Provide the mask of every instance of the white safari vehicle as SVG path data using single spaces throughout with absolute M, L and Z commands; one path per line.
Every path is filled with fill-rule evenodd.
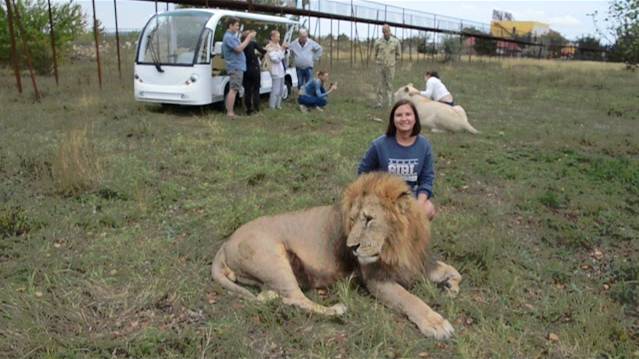
M 223 101 L 229 87 L 229 81 L 222 56 L 222 41 L 226 28 L 226 19 L 231 16 L 240 18 L 241 30 L 248 29 L 257 31 L 256 41 L 263 47 L 267 44 L 271 31 L 275 29 L 281 31 L 283 42 L 290 42 L 292 34 L 299 26 L 298 22 L 286 18 L 266 15 L 214 9 L 181 9 L 157 14 L 150 18 L 142 31 L 138 44 L 134 69 L 134 96 L 137 101 L 186 105 L 203 105 Z M 286 87 L 282 97 L 288 97 L 293 86 L 297 86 L 297 77 L 294 68 L 287 68 L 284 82 Z M 269 93 L 271 89 L 271 78 L 268 71 L 262 71 L 260 94 Z

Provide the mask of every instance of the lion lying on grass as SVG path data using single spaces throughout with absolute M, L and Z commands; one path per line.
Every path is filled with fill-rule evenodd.
M 442 262 L 430 260 L 429 252 L 430 228 L 422 208 L 418 206 L 406 183 L 400 177 L 380 172 L 363 175 L 345 189 L 341 205 L 316 207 L 300 211 L 258 218 L 240 227 L 218 251 L 212 265 L 212 277 L 226 289 L 251 299 L 264 300 L 279 296 L 285 304 L 294 305 L 312 312 L 328 315 L 342 315 L 347 309 L 342 303 L 326 307 L 312 301 L 303 294 L 302 289 L 326 287 L 352 274 L 360 277 L 370 293 L 385 304 L 405 314 L 426 335 L 441 339 L 451 337 L 453 329 L 449 322 L 406 289 L 424 275 L 433 282 L 444 284 L 451 296 L 458 293 L 461 276 L 454 268 Z M 257 296 L 237 283 L 261 287 L 262 292 Z
M 420 120 L 421 125 L 431 129 L 432 132 L 443 132 L 445 131 L 456 132 L 465 130 L 473 134 L 478 134 L 477 130 L 471 126 L 468 120 L 464 109 L 460 106 L 450 106 L 430 99 L 420 94 L 419 90 L 414 88 L 412 84 L 408 84 L 395 92 L 394 97 L 395 101 L 406 99 L 411 101 L 416 106 Z

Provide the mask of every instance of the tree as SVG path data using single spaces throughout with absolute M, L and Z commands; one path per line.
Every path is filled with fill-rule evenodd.
M 15 34 L 24 38 L 31 53 L 34 67 L 39 74 L 51 74 L 53 61 L 50 40 L 50 31 L 48 13 L 48 8 L 46 0 L 25 0 L 16 2 L 16 6 L 20 16 L 21 26 L 26 32 L 20 35 L 19 27 L 14 23 Z M 84 32 L 86 21 L 79 5 L 70 1 L 66 3 L 52 3 L 51 7 L 54 29 L 56 49 L 58 60 L 62 60 L 71 48 L 71 42 Z M 10 37 L 8 29 L 8 20 L 5 6 L 0 6 L 0 64 L 7 65 L 10 61 Z M 26 63 L 26 56 L 23 52 L 21 41 L 17 41 L 18 60 L 22 63 Z
M 539 39 L 543 44 L 547 46 L 547 55 L 550 57 L 557 58 L 561 56 L 561 51 L 564 46 L 568 43 L 568 40 L 563 37 L 560 33 L 552 30 L 545 34 L 540 36 Z
M 576 42 L 577 48 L 575 55 L 575 59 L 584 60 L 597 61 L 601 61 L 602 57 L 603 47 L 599 39 L 593 36 L 581 36 Z
M 633 70 L 639 66 L 639 0 L 613 0 L 609 8 L 608 16 L 605 20 L 609 23 L 609 30 L 616 38 L 613 47 L 613 56 L 617 56 L 629 66 Z
M 459 36 L 453 35 L 445 35 L 443 39 L 443 43 L 442 44 L 445 56 L 445 62 L 453 61 L 458 58 L 461 53 L 462 48 Z
M 496 51 L 497 42 L 491 39 L 476 37 L 474 37 L 474 43 L 473 48 L 478 55 L 486 55 L 490 56 L 495 55 Z M 475 28 L 470 27 L 468 28 L 464 28 L 463 31 L 468 34 L 479 35 L 485 35 L 490 36 L 490 34 L 485 33 Z

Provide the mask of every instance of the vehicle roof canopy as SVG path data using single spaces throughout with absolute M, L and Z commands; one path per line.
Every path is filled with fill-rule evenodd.
M 207 23 L 205 27 L 212 28 L 218 23 L 219 19 L 225 16 L 234 16 L 243 19 L 247 19 L 258 20 L 276 23 L 280 23 L 292 25 L 299 25 L 298 21 L 282 17 L 263 14 L 219 9 L 206 9 L 191 8 L 187 9 L 178 9 L 157 14 L 160 15 L 168 15 L 176 13 L 207 13 L 212 15 L 211 19 Z

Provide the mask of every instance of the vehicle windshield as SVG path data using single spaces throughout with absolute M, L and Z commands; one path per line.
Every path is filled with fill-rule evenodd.
M 200 38 L 205 25 L 213 14 L 194 11 L 192 12 L 183 12 L 163 14 L 159 14 L 152 18 L 146 26 L 140 40 L 137 62 L 160 65 L 192 65 L 195 60 L 195 56 Z

